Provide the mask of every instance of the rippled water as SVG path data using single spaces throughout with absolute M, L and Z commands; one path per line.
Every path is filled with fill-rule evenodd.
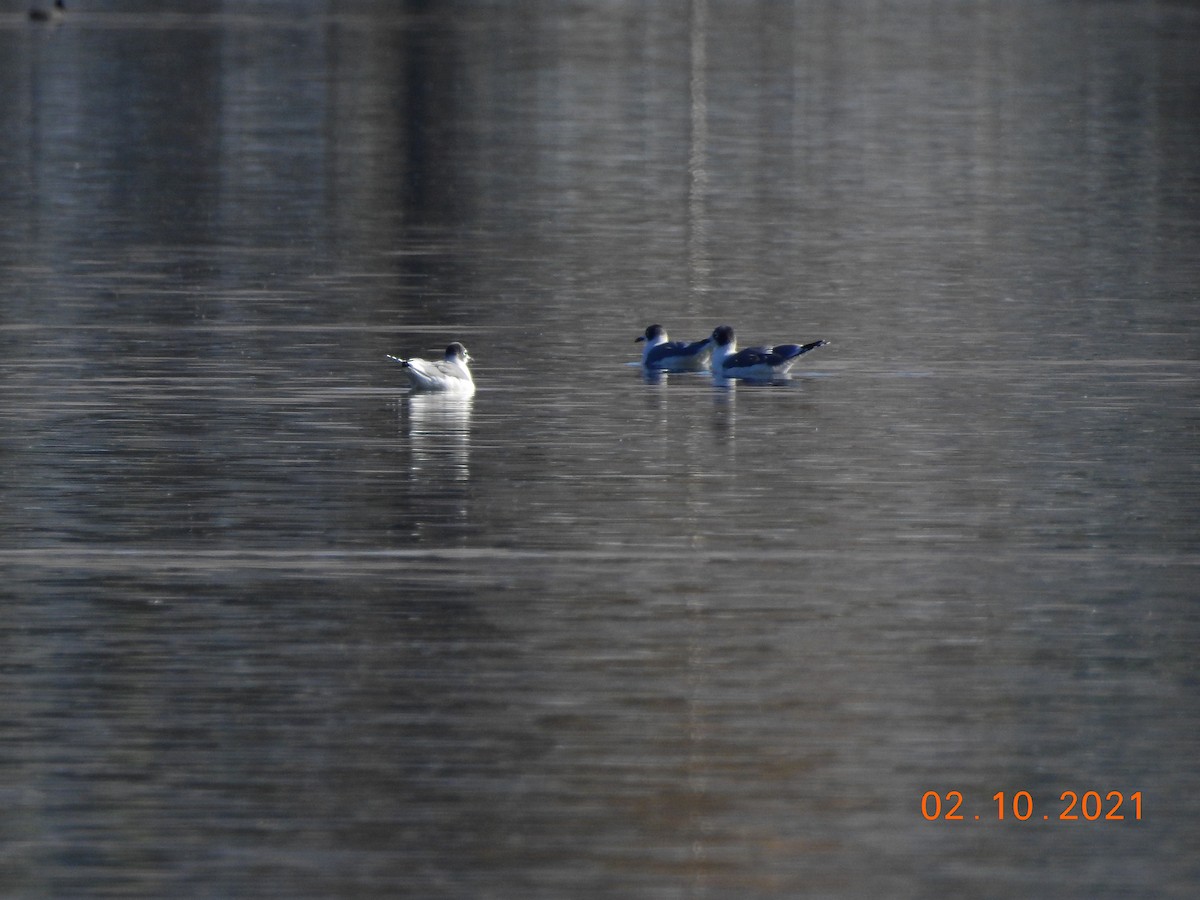
M 196 3 L 183 15 L 145 4 L 78 4 L 59 25 L 0 20 L 0 570 L 0 893 L 7 897 L 927 897 L 1191 897 L 1197 885 L 1197 602 L 1200 404 L 1196 12 L 1190 4 L 761 3 L 408 5 Z M 784 384 L 719 386 L 702 374 L 643 379 L 634 340 L 652 320 L 691 340 L 731 321 L 744 343 L 828 339 Z M 388 354 L 433 355 L 454 338 L 471 348 L 479 390 L 471 400 L 410 396 Z M 1125 820 L 1060 820 L 1063 792 L 1123 793 Z M 922 797 L 962 792 L 961 820 L 925 821 Z

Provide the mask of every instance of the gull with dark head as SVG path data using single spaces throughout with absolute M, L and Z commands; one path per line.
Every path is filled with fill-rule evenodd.
M 34 22 L 54 22 L 59 20 L 64 16 L 66 11 L 64 0 L 55 0 L 49 11 L 40 7 L 34 7 L 29 10 L 28 15 L 29 19 Z
M 641 364 L 648 370 L 691 371 L 702 370 L 708 366 L 712 350 L 711 338 L 706 338 L 696 342 L 670 341 L 666 332 L 661 325 L 653 324 L 646 329 L 644 335 L 638 337 L 634 342 L 645 342 Z
M 802 345 L 784 344 L 771 347 L 763 346 L 737 350 L 734 330 L 731 326 L 723 325 L 716 328 L 713 333 L 712 368 L 714 376 L 726 378 L 758 379 L 767 380 L 784 375 L 801 355 L 829 343 L 823 339 Z
M 388 358 L 400 363 L 409 379 L 414 391 L 455 393 L 460 396 L 472 394 L 476 388 L 467 364 L 472 360 L 465 347 L 457 341 L 448 344 L 442 360 L 431 361 L 419 358 L 400 358 L 389 354 Z

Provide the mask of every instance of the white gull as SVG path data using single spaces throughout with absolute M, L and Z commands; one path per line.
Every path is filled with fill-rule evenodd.
M 465 347 L 460 342 L 453 342 L 447 346 L 443 359 L 432 361 L 414 357 L 406 359 L 388 355 L 388 358 L 400 363 L 408 377 L 414 391 L 441 392 L 454 393 L 461 396 L 474 393 L 475 385 L 467 364 L 472 360 Z

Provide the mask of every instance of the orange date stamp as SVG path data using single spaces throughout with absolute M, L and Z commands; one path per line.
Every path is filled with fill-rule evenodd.
M 1030 791 L 1020 790 L 1011 794 L 1001 791 L 994 794 L 985 812 L 976 812 L 961 791 L 953 790 L 942 792 L 930 790 L 922 795 L 920 803 L 921 815 L 928 821 L 1005 821 L 1011 819 L 1019 821 L 1088 821 L 1140 821 L 1142 817 L 1142 792 L 1138 791 L 1126 796 L 1122 791 L 1112 790 L 1105 793 L 1091 789 L 1082 793 L 1072 790 L 1062 791 L 1057 802 L 1052 803 L 1050 812 L 1046 813 L 1044 803 L 1036 803 Z

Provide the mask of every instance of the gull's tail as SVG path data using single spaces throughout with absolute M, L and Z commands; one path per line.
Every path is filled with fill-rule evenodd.
M 772 351 L 786 360 L 792 360 L 810 351 L 826 345 L 830 342 L 826 340 L 818 340 L 802 345 L 783 345 L 774 347 Z

